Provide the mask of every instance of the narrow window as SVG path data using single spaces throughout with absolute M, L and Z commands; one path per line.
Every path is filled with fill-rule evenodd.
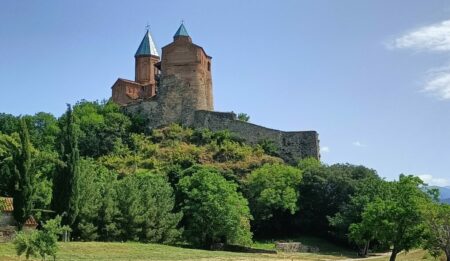
M 207 67 L 208 71 L 212 70 L 211 69 L 211 64 L 212 63 L 208 62 Z

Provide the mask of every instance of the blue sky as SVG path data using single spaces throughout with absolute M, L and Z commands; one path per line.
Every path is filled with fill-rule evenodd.
M 76 1 L 21 1 L 8 0 L 0 2 L 0 111 L 15 114 L 33 114 L 42 110 L 59 115 L 64 111 L 66 103 L 74 103 L 81 99 L 93 100 L 110 98 L 110 87 L 118 77 L 134 79 L 134 54 L 145 32 L 145 25 L 149 23 L 155 41 L 159 48 L 171 42 L 174 33 L 183 19 L 194 42 L 204 47 L 212 58 L 215 110 L 242 112 L 249 114 L 253 123 L 284 130 L 315 130 L 319 133 L 323 161 L 330 164 L 341 162 L 360 164 L 376 169 L 381 176 L 393 179 L 401 173 L 420 175 L 431 184 L 450 186 L 450 2 L 443 0 L 412 1 L 406 0 L 279 1 L 243 0 L 225 1 L 105 1 L 80 0 Z

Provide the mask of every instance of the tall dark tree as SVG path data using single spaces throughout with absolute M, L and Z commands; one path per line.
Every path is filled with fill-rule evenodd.
M 31 169 L 32 160 L 31 157 L 31 147 L 29 135 L 25 119 L 21 118 L 20 123 L 20 129 L 19 131 L 21 147 L 13 153 L 13 164 L 15 179 L 15 189 L 13 195 L 13 205 L 14 209 L 13 214 L 18 226 L 19 230 L 21 230 L 26 221 L 29 217 L 33 208 L 33 177 Z
M 74 224 L 79 212 L 79 200 L 80 196 L 79 181 L 81 172 L 80 167 L 80 160 L 77 135 L 72 110 L 70 105 L 68 105 L 65 126 L 63 126 L 63 130 L 61 138 L 61 163 L 56 169 L 56 171 L 53 183 L 53 190 L 52 207 L 57 213 L 63 216 L 63 224 L 70 226 Z

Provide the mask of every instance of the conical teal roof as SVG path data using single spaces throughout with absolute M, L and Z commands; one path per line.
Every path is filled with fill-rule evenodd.
M 145 34 L 135 54 L 135 57 L 143 55 L 150 55 L 159 56 L 156 46 L 149 31 L 148 29 Z
M 175 39 L 175 37 L 184 36 L 188 36 L 189 38 L 189 35 L 183 23 L 182 23 L 176 32 L 174 36 Z

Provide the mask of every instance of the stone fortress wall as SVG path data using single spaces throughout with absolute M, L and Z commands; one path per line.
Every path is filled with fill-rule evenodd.
M 256 144 L 264 140 L 271 141 L 276 147 L 281 158 L 288 162 L 293 163 L 299 159 L 311 157 L 318 159 L 320 158 L 319 151 L 319 144 L 318 133 L 315 131 L 297 131 L 287 132 L 268 128 L 239 120 L 237 120 L 236 114 L 231 112 L 197 111 L 194 114 L 194 121 L 189 125 L 195 128 L 207 128 L 213 131 L 218 131 L 226 129 L 242 138 L 251 144 Z
M 254 124 L 238 120 L 235 113 L 231 112 L 220 112 L 203 110 L 189 111 L 184 112 L 193 114 L 180 121 L 167 119 L 160 111 L 161 105 L 156 101 L 145 101 L 127 106 L 125 112 L 136 115 L 140 115 L 146 120 L 148 129 L 151 129 L 173 123 L 179 123 L 185 126 L 196 128 L 205 128 L 214 131 L 228 130 L 250 144 L 257 144 L 263 141 L 271 141 L 276 147 L 281 158 L 290 163 L 295 163 L 297 160 L 310 157 L 320 159 L 318 133 L 315 131 L 291 131 L 287 132 L 268 128 Z M 174 108 L 165 108 L 169 111 Z M 180 86 L 175 84 L 172 86 Z

